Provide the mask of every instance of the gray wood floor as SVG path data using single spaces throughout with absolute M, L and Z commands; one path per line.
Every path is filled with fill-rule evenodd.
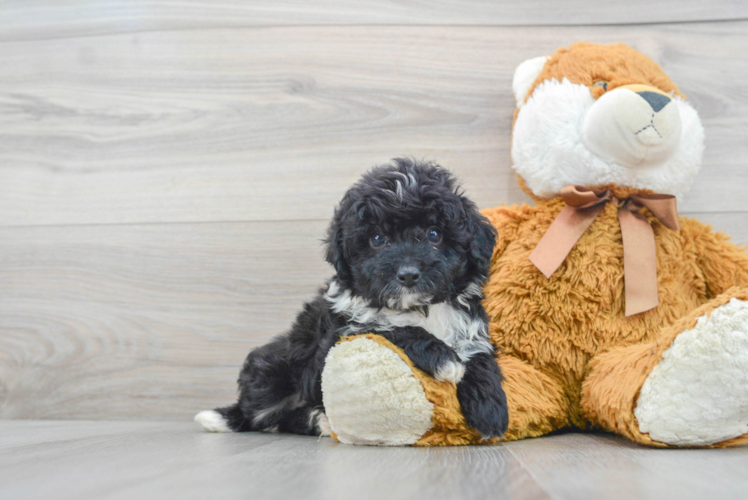
M 261 499 L 447 499 L 661 499 L 745 499 L 748 491 L 748 448 L 721 450 L 648 450 L 609 435 L 568 434 L 484 447 L 462 447 L 429 449 L 358 447 L 334 443 L 331 439 L 271 434 L 211 434 L 198 431 L 196 424 L 183 422 L 114 422 L 0 421 L 0 499 L 161 499 L 165 498 L 200 499 L 244 498 Z

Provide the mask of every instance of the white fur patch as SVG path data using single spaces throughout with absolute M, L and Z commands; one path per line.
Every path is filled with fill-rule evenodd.
M 412 187 L 417 185 L 416 179 L 414 175 L 410 173 L 406 175 L 406 174 L 399 172 L 393 172 L 394 175 L 398 175 L 403 178 L 403 182 L 399 181 L 396 181 L 396 189 L 395 193 L 399 201 L 403 202 L 404 193 L 404 189 L 409 189 Z M 404 182 L 404 187 L 402 186 Z
M 564 81 L 548 80 L 538 85 L 530 97 L 520 109 L 513 131 L 512 156 L 515 169 L 535 195 L 547 198 L 558 195 L 562 188 L 568 185 L 594 186 L 614 184 L 679 196 L 688 190 L 692 180 L 700 167 L 704 140 L 704 132 L 697 113 L 688 103 L 676 96 L 668 106 L 676 106 L 681 124 L 680 139 L 668 160 L 661 164 L 644 168 L 628 168 L 611 159 L 606 159 L 592 152 L 583 143 L 582 132 L 587 112 L 596 104 L 587 86 Z
M 482 299 L 483 295 L 481 287 L 475 283 L 470 283 L 465 289 L 462 294 L 457 297 L 457 302 L 467 308 L 468 306 L 468 300 L 476 298 Z
M 326 414 L 331 429 L 341 442 L 348 444 L 387 445 L 410 445 L 418 441 L 432 426 L 432 415 L 433 405 L 426 397 L 424 389 L 407 364 L 394 352 L 367 338 L 360 338 L 334 346 L 329 352 L 322 375 L 322 389 L 324 397 Z
M 203 411 L 197 414 L 194 418 L 194 420 L 202 425 L 204 430 L 211 432 L 231 432 L 224 417 L 214 410 L 209 410 L 207 411 Z
M 465 366 L 464 364 L 451 361 L 448 361 L 439 368 L 434 378 L 437 380 L 451 382 L 457 384 L 463 377 L 465 373 Z
M 635 411 L 641 433 L 648 433 L 653 440 L 672 445 L 687 445 L 696 446 L 714 444 L 748 433 L 748 303 L 733 298 L 730 302 L 714 310 L 710 317 L 701 317 L 694 328 L 680 334 L 663 354 L 663 358 L 646 379 L 642 387 Z
M 388 307 L 394 309 L 407 309 L 416 306 L 425 305 L 430 303 L 433 296 L 414 293 L 404 293 L 397 299 L 392 299 L 388 300 Z
M 318 436 L 331 436 L 331 429 L 330 425 L 329 420 L 326 415 L 322 410 L 316 409 L 311 411 L 309 420 L 309 424 L 310 428 L 314 428 Z
M 354 295 L 349 290 L 341 290 L 336 282 L 332 280 L 325 297 L 335 312 L 346 315 L 352 323 L 344 334 L 366 333 L 366 327 L 357 328 L 355 324 L 367 325 L 376 324 L 380 330 L 388 330 L 396 327 L 413 326 L 421 327 L 453 348 L 464 362 L 479 352 L 493 353 L 493 348 L 488 339 L 487 326 L 483 321 L 471 318 L 466 311 L 456 308 L 447 302 L 429 305 L 429 312 L 427 316 L 417 311 L 405 311 L 386 308 L 378 309 L 369 307 L 364 299 Z M 468 287 L 463 295 L 468 294 L 475 295 L 481 292 L 474 287 Z
M 533 84 L 540 74 L 549 56 L 542 56 L 526 60 L 516 68 L 513 78 L 512 86 L 515 97 L 517 107 L 522 107 L 524 101 L 527 96 L 529 91 Z

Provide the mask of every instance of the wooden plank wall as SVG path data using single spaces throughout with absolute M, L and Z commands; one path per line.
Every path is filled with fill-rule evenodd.
M 652 56 L 672 76 L 700 112 L 708 135 L 703 168 L 680 210 L 734 234 L 737 241 L 748 241 L 748 56 L 748 3 L 738 0 L 649 2 L 440 0 L 427 4 L 392 0 L 243 2 L 236 0 L 160 2 L 141 0 L 68 1 L 33 0 L 0 4 L 0 418 L 187 418 L 197 410 L 232 402 L 238 368 L 248 350 L 286 328 L 301 305 L 331 272 L 321 258 L 320 240 L 333 207 L 346 188 L 367 168 L 399 154 L 436 159 L 460 175 L 469 193 L 481 206 L 528 201 L 515 184 L 510 167 L 511 77 L 517 63 L 581 39 L 604 43 L 624 41 Z

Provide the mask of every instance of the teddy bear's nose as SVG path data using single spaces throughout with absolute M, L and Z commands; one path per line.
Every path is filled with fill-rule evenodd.
M 663 94 L 650 91 L 637 92 L 637 94 L 647 102 L 651 107 L 655 113 L 659 112 L 663 108 L 671 101 L 670 97 Z

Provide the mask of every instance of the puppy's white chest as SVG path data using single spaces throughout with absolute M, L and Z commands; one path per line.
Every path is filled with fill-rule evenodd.
M 369 307 L 362 298 L 354 296 L 347 290 L 341 291 L 333 280 L 326 297 L 335 312 L 345 314 L 351 323 L 344 334 L 361 333 L 369 325 L 375 325 L 384 330 L 400 327 L 420 327 L 458 351 L 458 353 L 469 352 L 490 351 L 490 345 L 487 339 L 486 324 L 478 318 L 471 318 L 466 311 L 455 307 L 448 303 L 430 304 L 428 316 L 417 312 L 407 312 L 391 309 L 377 309 Z
M 453 347 L 457 339 L 467 336 L 472 322 L 466 313 L 453 307 L 448 303 L 431 305 L 427 316 L 417 312 L 388 311 L 383 314 L 384 326 L 407 326 L 420 327 L 449 345 Z

